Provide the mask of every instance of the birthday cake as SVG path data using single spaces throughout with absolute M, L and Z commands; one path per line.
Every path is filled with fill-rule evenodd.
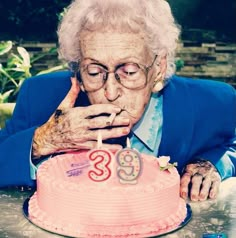
M 180 178 L 178 173 L 175 167 L 163 170 L 158 158 L 151 156 L 137 153 L 133 150 L 127 148 L 120 151 L 115 154 L 105 150 L 80 151 L 56 156 L 44 162 L 39 168 L 37 174 L 37 190 L 30 199 L 28 207 L 29 219 L 38 226 L 49 231 L 72 237 L 148 237 L 159 235 L 175 229 L 182 223 L 186 216 L 187 212 L 185 201 L 179 196 Z

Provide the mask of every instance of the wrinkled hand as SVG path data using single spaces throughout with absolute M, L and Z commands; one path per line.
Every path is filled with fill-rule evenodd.
M 196 163 L 188 164 L 181 179 L 180 190 L 180 196 L 184 198 L 185 199 L 189 196 L 192 201 L 203 201 L 209 198 L 213 199 L 216 198 L 219 188 L 219 186 L 221 182 L 221 178 L 214 165 L 207 161 L 201 160 L 203 161 L 197 161 Z
M 100 129 L 103 140 L 119 137 L 129 134 L 129 119 L 118 115 L 114 119 L 112 126 L 120 126 L 118 127 L 106 128 L 108 125 L 108 118 L 112 112 L 118 114 L 122 110 L 113 104 L 99 104 L 86 107 L 74 107 L 74 104 L 79 93 L 80 89 L 76 78 L 72 77 L 71 79 L 72 85 L 68 93 L 55 112 L 45 124 L 35 130 L 33 141 L 33 148 L 32 153 L 34 157 L 38 157 L 55 153 L 81 149 L 89 149 L 96 147 L 98 132 Z M 115 145 L 110 145 L 102 144 L 106 147 L 115 149 L 121 148 L 121 146 Z M 100 115 L 105 113 L 109 116 Z

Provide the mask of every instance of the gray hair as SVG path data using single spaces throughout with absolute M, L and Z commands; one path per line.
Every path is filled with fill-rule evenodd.
M 65 60 L 68 62 L 80 60 L 80 34 L 83 30 L 96 31 L 104 31 L 110 29 L 115 29 L 115 31 L 125 31 L 140 32 L 146 36 L 146 42 L 151 54 L 160 55 L 163 51 L 167 56 L 167 69 L 166 78 L 170 77 L 175 71 L 175 53 L 177 46 L 180 30 L 179 26 L 175 22 L 169 4 L 164 0 L 74 0 L 68 8 L 58 28 L 59 54 L 60 58 Z

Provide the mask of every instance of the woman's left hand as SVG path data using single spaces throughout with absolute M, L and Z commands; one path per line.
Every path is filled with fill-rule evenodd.
M 181 179 L 180 188 L 180 196 L 185 199 L 189 196 L 192 201 L 204 201 L 209 198 L 213 199 L 217 196 L 219 188 L 221 182 L 221 178 L 220 175 L 213 164 L 208 161 L 203 160 L 199 160 L 194 163 L 188 164 L 185 169 L 184 173 Z

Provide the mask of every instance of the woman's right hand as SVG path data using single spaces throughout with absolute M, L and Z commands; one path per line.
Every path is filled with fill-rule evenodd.
M 100 130 L 103 140 L 120 137 L 128 134 L 130 130 L 129 127 L 129 119 L 118 115 L 122 109 L 112 104 L 98 104 L 85 107 L 74 107 L 75 101 L 80 91 L 80 88 L 76 78 L 71 78 L 72 86 L 68 93 L 55 112 L 46 123 L 36 129 L 33 140 L 33 157 L 37 158 L 43 156 L 60 152 L 70 151 L 82 149 L 90 149 L 96 147 L 98 134 Z M 117 114 L 112 124 L 115 127 L 110 127 L 108 118 L 113 113 Z M 102 144 L 106 147 L 116 149 L 121 147 L 118 145 L 110 145 Z

